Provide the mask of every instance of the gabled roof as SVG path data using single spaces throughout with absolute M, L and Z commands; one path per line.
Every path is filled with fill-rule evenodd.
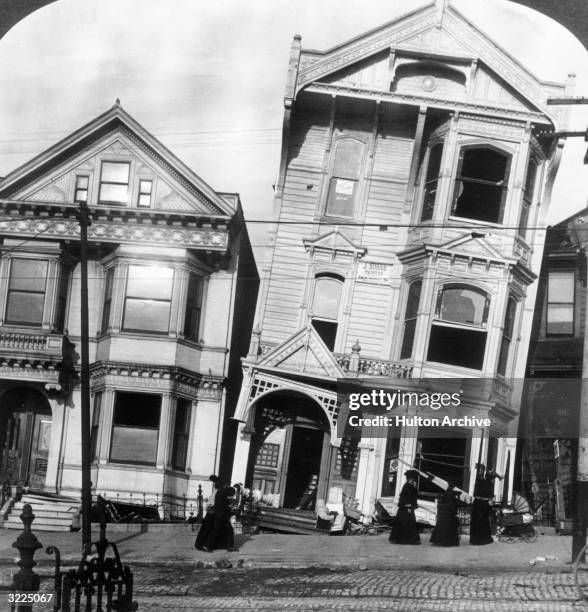
M 38 179 L 83 150 L 99 139 L 112 132 L 119 131 L 144 151 L 171 174 L 214 215 L 231 216 L 235 213 L 234 207 L 188 167 L 157 139 L 138 123 L 130 114 L 125 111 L 118 101 L 107 111 L 10 173 L 0 181 L 0 198 L 9 199 L 26 185 Z
M 390 49 L 397 52 L 408 52 L 425 56 L 472 61 L 480 61 L 501 77 L 509 86 L 543 114 L 553 120 L 557 117 L 558 110 L 546 107 L 546 98 L 563 94 L 564 85 L 541 81 L 517 60 L 483 33 L 478 26 L 474 25 L 454 7 L 441 0 L 403 15 L 384 25 L 325 51 L 301 50 L 295 86 L 295 94 L 311 84 L 369 57 Z M 299 39 L 295 39 L 294 46 L 299 45 Z

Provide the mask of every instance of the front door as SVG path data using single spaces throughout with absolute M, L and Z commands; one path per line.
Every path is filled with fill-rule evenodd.
M 319 481 L 324 435 L 323 431 L 306 427 L 293 426 L 287 469 L 286 484 L 284 493 L 283 504 L 284 508 L 314 509 Z
M 38 392 L 23 390 L 4 395 L 0 401 L 0 441 L 2 452 L 0 459 L 0 482 L 40 489 L 44 487 L 46 476 L 50 443 L 51 425 L 52 419 L 49 407 L 45 399 Z

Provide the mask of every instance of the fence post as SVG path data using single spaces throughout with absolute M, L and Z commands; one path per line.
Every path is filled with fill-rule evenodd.
M 31 569 L 37 564 L 34 560 L 34 554 L 42 545 L 31 531 L 31 526 L 35 517 L 30 504 L 25 504 L 20 518 L 24 525 L 24 529 L 12 546 L 13 547 L 19 549 L 20 557 L 18 564 L 21 569 L 14 575 L 13 582 L 13 588 L 15 592 L 34 592 L 39 590 L 40 582 L 40 577 Z M 34 606 L 25 604 L 20 604 L 18 608 L 12 607 L 13 610 L 17 609 L 20 612 L 32 612 Z
M 203 494 L 201 485 L 199 483 L 198 487 L 197 500 L 197 511 L 196 522 L 201 523 L 203 519 Z

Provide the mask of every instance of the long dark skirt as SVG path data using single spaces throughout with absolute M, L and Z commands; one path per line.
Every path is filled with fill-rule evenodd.
M 488 501 L 479 499 L 475 499 L 473 503 L 470 526 L 470 544 L 475 545 L 484 545 L 492 543 L 493 539 L 491 535 L 490 522 L 490 507 Z
M 213 528 L 204 544 L 206 548 L 212 551 L 217 549 L 224 548 L 228 550 L 234 549 L 234 531 L 229 519 L 220 519 L 215 519 Z
M 413 511 L 407 508 L 399 508 L 393 523 L 392 530 L 389 539 L 390 542 L 397 544 L 408 544 L 406 545 L 420 544 L 420 537 L 417 530 L 415 515 Z
M 207 512 L 200 526 L 195 542 L 195 547 L 201 551 L 214 527 L 214 516 L 211 512 Z
M 434 528 L 430 539 L 430 543 L 437 546 L 442 546 L 446 547 L 459 546 L 459 521 L 453 509 L 442 504 L 438 508 L 436 524 Z

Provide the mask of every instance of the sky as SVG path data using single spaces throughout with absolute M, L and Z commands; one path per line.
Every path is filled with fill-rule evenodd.
M 240 193 L 247 219 L 269 219 L 272 213 L 273 189 L 279 164 L 284 89 L 291 41 L 295 33 L 301 34 L 303 47 L 324 50 L 429 2 L 418 0 L 216 0 L 60 0 L 29 15 L 0 40 L 0 177 L 11 171 L 109 108 L 119 98 L 123 107 L 216 190 Z M 453 5 L 540 78 L 563 82 L 571 71 L 577 74 L 576 95 L 588 95 L 588 53 L 573 36 L 553 21 L 525 7 L 505 0 L 450 0 Z M 548 222 L 556 223 L 587 205 L 588 168 L 582 162 L 587 145 L 581 138 L 567 146 L 556 184 Z M 250 232 L 258 260 L 265 241 L 266 226 L 250 223 Z M 569 128 L 583 130 L 588 124 L 588 107 L 575 107 Z

